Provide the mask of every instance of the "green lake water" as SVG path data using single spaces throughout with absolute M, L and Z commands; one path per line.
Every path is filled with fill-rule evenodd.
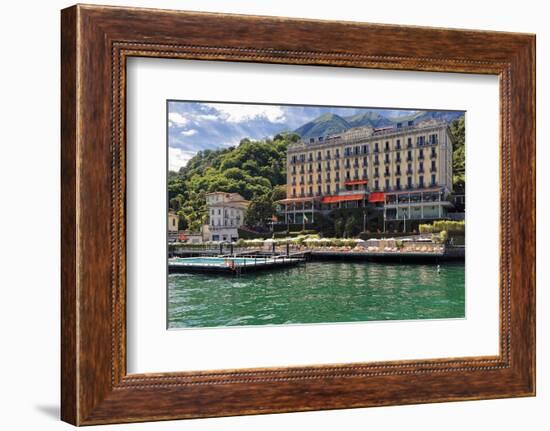
M 439 275 L 435 264 L 418 265 L 363 262 L 359 263 L 339 262 L 309 262 L 304 266 L 232 276 L 211 274 L 171 274 L 168 279 L 168 328 L 177 328 L 288 324 L 300 324 L 394 320 L 461 318 L 465 316 L 465 265 L 455 263 L 441 264 Z

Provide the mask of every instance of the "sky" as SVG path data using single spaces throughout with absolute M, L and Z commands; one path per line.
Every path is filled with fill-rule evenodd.
M 300 106 L 224 103 L 210 103 L 179 101 L 168 101 L 168 120 L 169 170 L 177 171 L 200 150 L 215 149 L 237 145 L 243 138 L 260 139 L 273 136 L 281 131 L 291 131 L 325 113 L 332 113 L 343 116 L 347 116 L 374 110 L 380 112 L 380 109 L 323 107 L 315 106 Z M 385 110 L 385 116 L 395 116 L 408 114 L 415 111 L 393 110 Z

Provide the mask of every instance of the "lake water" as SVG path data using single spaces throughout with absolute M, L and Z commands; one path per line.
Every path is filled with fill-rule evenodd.
M 337 262 L 310 262 L 302 266 L 263 272 L 247 273 L 240 276 L 209 274 L 171 274 L 168 279 L 168 328 L 175 328 L 324 323 L 390 320 L 461 318 L 465 316 L 465 267 L 463 263 L 441 264 L 439 275 L 435 264 L 418 265 L 363 262 L 359 263 Z

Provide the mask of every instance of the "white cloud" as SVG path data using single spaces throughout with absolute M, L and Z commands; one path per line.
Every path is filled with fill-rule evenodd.
M 183 149 L 173 147 L 169 147 L 168 159 L 169 169 L 171 171 L 179 171 L 179 169 L 187 164 L 187 163 L 195 154 L 194 152 L 182 150 Z
M 168 121 L 169 119 L 170 126 L 183 126 L 187 124 L 189 120 L 182 115 L 176 112 L 170 112 L 168 116 Z
M 197 130 L 193 129 L 188 129 L 190 130 L 185 130 L 181 132 L 181 135 L 187 136 L 191 136 L 196 134 L 197 132 Z
M 258 118 L 264 118 L 271 122 L 280 123 L 284 122 L 286 120 L 284 111 L 280 106 L 258 105 L 230 104 L 205 104 L 214 109 L 220 113 L 225 121 L 236 123 L 251 120 Z

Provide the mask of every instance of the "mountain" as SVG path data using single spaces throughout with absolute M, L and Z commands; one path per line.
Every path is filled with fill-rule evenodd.
M 353 127 L 369 126 L 374 128 L 378 128 L 391 126 L 395 123 L 387 118 L 374 111 L 370 111 L 343 118 Z
M 411 120 L 414 120 L 416 124 L 423 121 L 432 120 L 436 120 L 441 121 L 450 122 L 464 115 L 464 112 L 460 111 L 420 111 L 409 115 L 394 117 L 390 118 L 393 123 L 404 122 Z
M 338 115 L 330 113 L 326 113 L 299 127 L 293 132 L 299 135 L 304 139 L 315 138 L 332 134 L 340 133 L 354 127 L 362 127 L 366 126 L 376 128 L 390 127 L 400 123 L 405 123 L 412 120 L 416 123 L 431 120 L 450 122 L 464 115 L 463 111 L 419 111 L 406 115 L 389 117 L 384 115 L 378 111 L 373 110 L 350 116 L 342 117 Z
M 345 119 L 335 114 L 330 113 L 326 113 L 296 129 L 294 132 L 299 135 L 304 139 L 311 138 L 317 138 L 321 136 L 325 136 L 332 134 L 339 133 L 352 127 Z

